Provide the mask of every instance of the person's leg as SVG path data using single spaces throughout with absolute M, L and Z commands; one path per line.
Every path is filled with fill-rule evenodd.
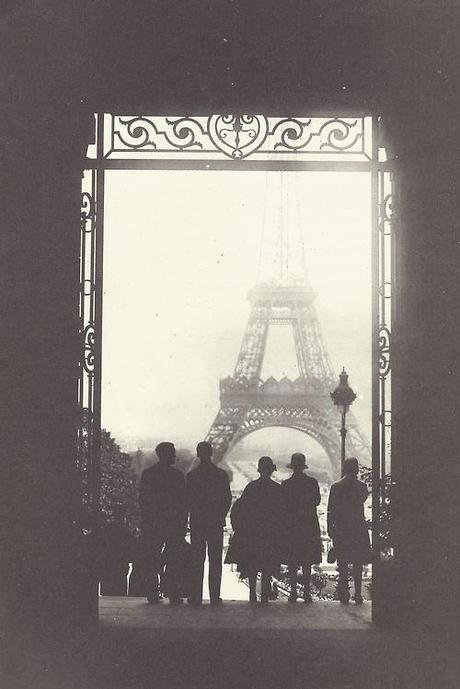
M 338 590 L 339 600 L 344 603 L 349 603 L 348 574 L 348 561 L 339 559 L 337 565 L 339 577 L 338 578 Z
M 181 549 L 182 539 L 175 534 L 169 536 L 165 545 L 167 580 L 167 595 L 171 604 L 175 605 L 176 604 L 182 603 L 181 592 L 179 583 L 182 577 L 181 566 L 182 568 L 181 555 Z
M 206 540 L 204 535 L 199 531 L 192 529 L 191 532 L 191 540 L 193 559 L 193 569 L 194 573 L 193 580 L 192 595 L 190 598 L 190 603 L 200 604 L 202 601 L 203 589 L 204 564 L 206 556 Z
M 311 563 L 307 563 L 302 565 L 303 578 L 304 588 L 304 602 L 311 602 L 312 598 L 311 597 L 310 589 L 311 575 Z
M 270 600 L 276 600 L 278 597 L 278 587 L 277 582 L 275 578 L 271 576 L 270 579 L 270 587 L 269 596 Z
M 354 599 L 357 604 L 362 604 L 363 600 L 362 595 L 362 564 L 360 563 L 354 562 L 353 565 L 354 594 Z
M 297 563 L 290 562 L 288 566 L 288 575 L 291 589 L 290 594 L 288 600 L 290 602 L 297 602 L 297 581 L 298 567 Z
M 268 603 L 269 599 L 270 587 L 270 575 L 265 572 L 261 572 L 261 603 Z
M 249 594 L 249 601 L 252 602 L 257 602 L 256 586 L 257 580 L 257 571 L 252 570 L 248 572 Z
M 142 536 L 142 563 L 141 567 L 146 597 L 150 603 L 155 603 L 160 600 L 159 581 L 160 572 L 162 568 L 161 561 L 161 553 L 164 545 L 164 541 L 161 535 L 151 530 L 145 530 Z
M 221 589 L 222 569 L 223 541 L 223 528 L 221 528 L 209 535 L 208 542 L 209 574 L 209 580 L 208 578 L 210 599 L 212 604 L 217 604 L 221 602 L 220 593 Z

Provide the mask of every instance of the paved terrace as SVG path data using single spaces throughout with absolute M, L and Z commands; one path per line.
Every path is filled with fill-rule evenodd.
M 295 604 L 289 604 L 285 599 L 270 602 L 266 605 L 250 604 L 246 601 L 224 601 L 222 606 L 212 607 L 206 602 L 199 608 L 193 608 L 186 603 L 180 606 L 170 606 L 165 600 L 156 605 L 149 605 L 143 598 L 111 597 L 101 597 L 100 602 L 100 620 L 105 626 L 147 630 L 153 632 L 181 632 L 190 630 L 208 633 L 212 630 L 225 630 L 229 632 L 254 632 L 272 635 L 278 631 L 289 630 L 293 632 L 321 630 L 335 630 L 360 632 L 372 630 L 371 621 L 371 607 L 369 601 L 358 607 L 353 603 L 346 605 L 330 601 L 316 601 L 307 605 L 300 600 Z
M 42 632 L 20 639 L 22 652 L 12 654 L 11 644 L 0 683 L 1 689 L 458 689 L 457 649 L 453 640 L 426 635 L 380 630 L 370 623 L 370 604 L 344 606 L 337 602 L 314 602 L 310 605 L 290 605 L 284 600 L 271 602 L 266 606 L 255 606 L 243 601 L 229 601 L 216 609 L 204 604 L 199 610 L 185 605 L 172 607 L 166 603 L 150 606 L 141 598 L 104 598 L 100 598 L 100 620 L 93 628 L 77 629 L 63 625 L 62 635 L 51 640 Z

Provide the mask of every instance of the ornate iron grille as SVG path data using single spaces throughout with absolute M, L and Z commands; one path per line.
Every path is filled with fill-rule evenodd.
M 372 468 L 372 491 L 374 520 L 373 541 L 374 564 L 377 564 L 379 560 L 392 554 L 391 534 L 389 533 L 391 516 L 391 407 L 391 377 L 392 302 L 393 278 L 393 174 L 386 166 L 386 156 L 381 139 L 381 122 L 376 124 L 377 152 L 377 161 L 373 170 L 374 246 L 374 335 L 376 339 L 374 349 L 373 457 Z
M 96 528 L 99 513 L 100 462 L 101 404 L 101 340 L 102 318 L 102 260 L 104 197 L 104 170 L 92 168 L 84 170 L 82 178 L 80 238 L 80 283 L 79 306 L 79 330 L 81 353 L 79 361 L 79 371 L 77 391 L 77 398 L 80 420 L 77 435 L 77 465 L 81 475 L 82 509 L 82 527 L 90 532 Z M 98 141 L 102 141 L 101 134 L 98 130 Z
M 255 160 L 288 160 L 294 157 L 298 160 L 358 160 L 368 162 L 372 159 L 371 117 L 339 118 L 315 117 L 279 118 L 243 114 L 213 115 L 206 117 L 153 117 L 142 115 L 122 116 L 106 114 L 104 118 L 104 141 L 103 156 L 107 159 L 140 159 L 165 157 L 169 159 L 193 158 L 214 160 L 223 158 L 238 159 L 250 157 Z

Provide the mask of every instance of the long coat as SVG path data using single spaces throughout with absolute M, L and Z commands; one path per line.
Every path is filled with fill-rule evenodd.
M 331 486 L 328 504 L 328 532 L 333 541 L 336 556 L 338 561 L 360 564 L 368 564 L 371 560 L 371 553 L 369 535 L 364 513 L 364 504 L 368 495 L 367 485 L 352 476 L 346 476 Z
M 235 502 L 231 514 L 231 519 L 234 533 L 225 558 L 225 563 L 236 563 L 240 572 L 243 577 L 252 571 L 262 572 L 279 577 L 280 559 L 281 512 L 281 486 L 273 480 L 260 478 L 249 483 L 244 490 L 239 500 Z
M 143 537 L 155 535 L 156 540 L 165 540 L 171 538 L 182 538 L 185 534 L 187 513 L 185 480 L 181 472 L 174 467 L 157 463 L 144 471 L 141 477 L 139 492 Z
M 190 527 L 192 531 L 205 535 L 222 529 L 225 524 L 225 519 L 231 504 L 232 500 L 229 478 L 226 472 L 212 463 L 206 464 L 202 463 L 187 474 L 186 481 L 188 508 L 190 515 Z
M 283 535 L 282 558 L 283 563 L 292 565 L 320 563 L 322 559 L 322 545 L 320 529 L 317 513 L 317 508 L 321 500 L 318 482 L 313 478 L 303 473 L 293 475 L 281 484 L 281 490 L 284 531 Z

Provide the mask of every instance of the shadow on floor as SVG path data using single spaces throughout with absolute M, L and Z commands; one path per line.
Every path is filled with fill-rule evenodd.
M 295 607 L 282 602 L 256 608 L 241 602 L 229 602 L 220 608 L 191 609 L 187 606 L 172 608 L 165 604 L 149 606 L 141 599 L 106 599 L 102 601 L 100 621 L 88 630 L 67 629 L 57 640 L 40 634 L 29 638 L 25 652 L 14 661 L 6 663 L 1 689 L 314 689 L 458 689 L 458 678 L 454 650 L 443 640 L 436 643 L 427 635 L 381 631 L 370 624 L 368 605 L 359 610 L 349 605 L 345 611 L 338 603 L 314 603 L 308 607 L 299 602 Z

